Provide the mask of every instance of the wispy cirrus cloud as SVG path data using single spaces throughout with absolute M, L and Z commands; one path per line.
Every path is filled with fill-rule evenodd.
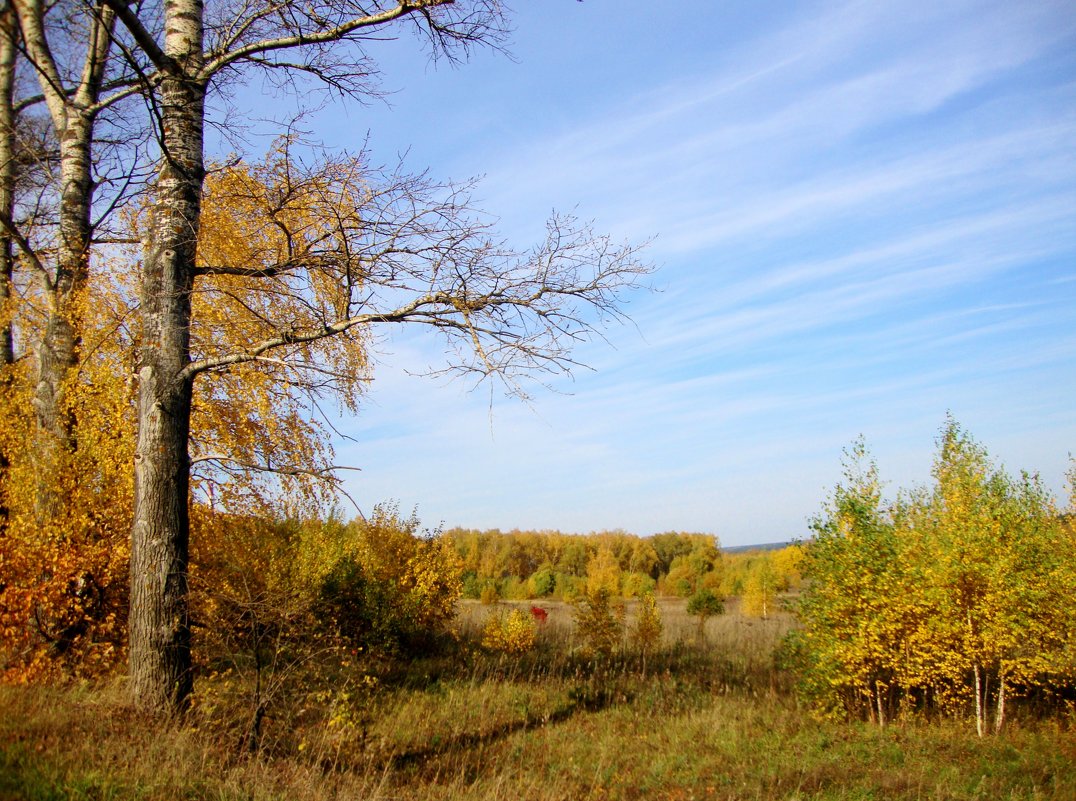
M 480 191 L 512 239 L 528 239 L 551 207 L 570 208 L 633 241 L 654 235 L 660 292 L 631 298 L 636 324 L 578 352 L 598 369 L 555 384 L 570 395 L 541 395 L 531 407 L 414 380 L 403 373 L 438 360 L 438 351 L 422 338 L 398 337 L 385 342 L 390 367 L 381 368 L 346 455 L 368 469 L 355 484 L 361 497 L 397 497 L 452 525 L 715 530 L 731 543 L 799 535 L 824 486 L 835 477 L 840 448 L 858 433 L 866 434 L 897 482 L 925 479 L 935 430 L 950 409 L 1006 463 L 1040 469 L 1057 484 L 1076 433 L 1071 401 L 1076 379 L 1076 12 L 1064 2 L 991 3 L 970 0 L 913 7 L 897 2 L 816 2 L 774 12 L 772 20 L 725 32 L 718 4 L 693 2 L 676 42 L 650 42 L 645 25 L 626 26 L 615 41 L 591 40 L 592 59 L 618 59 L 618 47 L 645 47 L 680 68 L 675 80 L 637 71 L 604 88 L 591 110 L 568 119 L 556 112 L 563 105 L 530 86 L 526 126 L 507 112 L 439 169 L 489 174 Z M 539 30 L 535 53 L 558 43 L 556 32 Z M 646 4 L 615 0 L 625 16 Z M 513 95 L 502 102 L 517 113 L 523 101 Z M 714 28 L 713 48 L 696 31 Z M 587 11 L 613 13 L 598 0 Z

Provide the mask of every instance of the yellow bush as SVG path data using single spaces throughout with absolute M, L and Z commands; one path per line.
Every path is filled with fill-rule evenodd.
M 641 599 L 635 625 L 631 633 L 631 638 L 633 643 L 639 651 L 645 655 L 656 651 L 660 644 L 664 626 L 653 593 L 646 593 Z
M 125 663 L 132 487 L 133 429 L 125 386 L 112 372 L 115 365 L 101 356 L 85 359 L 81 378 L 67 385 L 63 412 L 78 421 L 76 450 L 59 450 L 45 462 L 38 462 L 33 449 L 32 376 L 16 367 L 7 367 L 2 378 L 10 384 L 0 387 L 0 453 L 7 464 L 0 472 L 0 644 L 0 681 L 46 680 L 60 676 L 93 676 L 107 673 Z M 35 507 L 36 491 L 43 489 L 62 504 L 44 514 Z M 41 481 L 38 470 L 48 477 Z
M 332 534 L 329 550 L 338 554 L 336 560 L 327 562 L 330 568 L 311 586 L 317 591 L 319 612 L 332 616 L 342 628 L 342 633 L 365 644 L 404 648 L 423 647 L 452 620 L 461 590 L 459 558 L 450 544 L 438 537 L 420 535 L 417 516 L 402 517 L 393 503 L 377 506 L 369 520 L 351 522 Z
M 514 609 L 506 615 L 501 614 L 488 616 L 483 632 L 482 646 L 491 651 L 513 654 L 521 654 L 530 650 L 535 644 L 537 633 L 536 624 L 528 613 L 520 609 Z

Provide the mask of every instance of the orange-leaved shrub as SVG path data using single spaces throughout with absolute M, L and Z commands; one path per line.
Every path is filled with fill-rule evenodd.
M 11 682 L 49 680 L 64 676 L 87 677 L 110 672 L 125 661 L 128 584 L 128 543 L 132 507 L 133 417 L 131 387 L 126 380 L 123 350 L 115 346 L 111 329 L 120 313 L 106 295 L 84 310 L 83 360 L 65 388 L 61 415 L 73 432 L 72 446 L 51 448 L 47 459 L 34 447 L 42 435 L 35 428 L 32 402 L 34 377 L 26 363 L 6 366 L 0 402 L 0 451 L 3 457 L 0 484 L 0 679 Z M 29 339 L 36 335 L 28 318 L 20 329 Z M 53 501 L 43 506 L 42 497 Z

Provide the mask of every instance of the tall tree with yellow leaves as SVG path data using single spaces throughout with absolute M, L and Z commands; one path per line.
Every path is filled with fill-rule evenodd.
M 994 729 L 999 731 L 1005 720 L 1006 701 L 1014 680 L 1028 685 L 1049 674 L 1053 656 L 1064 647 L 1073 621 L 1069 601 L 1074 572 L 1059 535 L 1059 517 L 1052 499 L 1036 478 L 1025 474 L 1016 481 L 991 463 L 984 448 L 974 440 L 950 417 L 942 430 L 934 472 L 936 487 L 931 507 L 934 556 L 946 604 L 943 611 L 956 647 L 950 661 L 957 680 L 960 672 L 971 672 L 970 693 L 979 737 L 989 730 L 989 708 L 994 706 Z
M 44 204 L 26 206 L 19 215 L 10 204 L 3 204 L 0 221 L 7 237 L 15 244 L 30 281 L 38 322 L 32 344 L 34 360 L 33 391 L 34 431 L 33 454 L 36 479 L 36 515 L 42 524 L 61 513 L 65 502 L 54 476 L 72 470 L 68 462 L 78 445 L 76 403 L 68 399 L 69 388 L 78 380 L 94 244 L 111 240 L 110 221 L 139 178 L 141 128 L 124 105 L 136 95 L 135 75 L 118 55 L 115 36 L 115 13 L 104 4 L 73 2 L 44 3 L 39 0 L 13 0 L 4 7 L 27 73 L 38 86 L 35 94 L 28 83 L 16 94 L 4 93 L 5 114 L 23 115 L 31 109 L 43 109 L 44 115 L 36 121 L 48 127 L 50 172 Z
M 804 572 L 810 582 L 799 607 L 805 622 L 803 636 L 811 664 L 807 674 L 813 689 L 831 709 L 840 708 L 849 713 L 864 711 L 874 720 L 883 724 L 888 714 L 889 693 L 893 678 L 891 652 L 886 636 L 886 623 L 894 596 L 893 575 L 896 548 L 892 528 L 882 504 L 880 476 L 862 438 L 845 453 L 844 478 L 834 490 L 823 514 L 811 522 L 814 536 L 805 549 Z
M 206 96 L 213 81 L 222 73 L 249 67 L 284 75 L 299 70 L 338 92 L 360 95 L 368 90 L 375 67 L 361 48 L 364 39 L 409 22 L 428 38 L 436 53 L 452 57 L 477 43 L 499 41 L 501 10 L 495 0 L 403 0 L 380 3 L 337 2 L 275 6 L 249 5 L 226 12 L 197 0 L 166 0 L 161 8 L 103 0 L 129 34 L 131 56 L 152 79 L 143 86 L 155 115 L 161 159 L 152 189 L 141 280 L 138 437 L 135 459 L 135 518 L 132 530 L 130 662 L 131 688 L 138 705 L 161 710 L 183 708 L 191 689 L 190 637 L 186 577 L 188 542 L 189 440 L 195 381 L 244 364 L 301 361 L 312 343 L 385 325 L 420 324 L 446 337 L 451 355 L 447 367 L 486 377 L 571 369 L 570 344 L 585 338 L 604 315 L 616 314 L 620 291 L 633 285 L 642 271 L 631 248 L 618 248 L 573 219 L 552 219 L 545 241 L 528 253 L 501 246 L 471 207 L 464 188 L 435 185 L 423 177 L 326 165 L 299 172 L 303 184 L 316 186 L 344 212 L 334 220 L 336 233 L 308 248 L 293 238 L 299 258 L 241 266 L 198 264 L 196 247 L 202 222 Z M 332 308 L 313 301 L 306 320 L 269 320 L 265 335 L 242 348 L 200 357 L 193 353 L 190 335 L 194 299 L 205 279 L 222 274 L 274 283 L 286 276 L 309 286 L 324 280 L 341 286 L 341 302 Z M 318 174 L 341 173 L 343 180 L 313 180 Z M 296 183 L 285 169 L 285 187 Z

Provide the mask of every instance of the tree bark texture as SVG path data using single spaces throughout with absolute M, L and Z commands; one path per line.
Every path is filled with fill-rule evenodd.
M 999 684 L 994 725 L 994 731 L 995 735 L 1000 734 L 1003 728 L 1005 720 L 1006 702 L 1006 684 L 1004 675 L 999 676 Z
M 0 11 L 0 213 L 8 222 L 13 218 L 15 170 L 15 128 L 14 91 L 17 36 L 14 13 L 10 5 L 5 5 Z M 0 397 L 5 405 L 9 399 L 13 380 L 12 369 L 15 361 L 14 336 L 12 320 L 13 310 L 14 251 L 12 238 L 7 228 L 0 228 Z M 7 529 L 9 514 L 8 476 L 11 463 L 8 451 L 0 443 L 0 537 Z
M 33 398 L 36 426 L 35 458 L 37 463 L 36 507 L 39 521 L 54 517 L 62 505 L 56 473 L 64 468 L 65 455 L 76 448 L 76 419 L 67 402 L 67 387 L 79 362 L 83 316 L 81 301 L 89 276 L 90 213 L 92 198 L 90 143 L 92 120 L 79 118 L 62 137 L 60 148 L 61 162 L 60 239 L 54 276 L 46 288 L 47 316 L 43 334 L 36 348 L 37 379 Z
M 165 5 L 165 50 L 168 68 L 155 96 L 162 124 L 159 133 L 162 156 L 144 253 L 141 306 L 143 333 L 139 369 L 138 432 L 135 459 L 135 507 L 132 534 L 129 651 L 130 686 L 134 702 L 142 708 L 180 712 L 185 706 L 192 687 L 188 601 L 189 477 L 188 447 L 193 379 L 183 373 L 190 360 L 191 299 L 203 177 L 204 84 L 199 80 L 202 55 L 202 4 L 196 0 L 172 0 Z

